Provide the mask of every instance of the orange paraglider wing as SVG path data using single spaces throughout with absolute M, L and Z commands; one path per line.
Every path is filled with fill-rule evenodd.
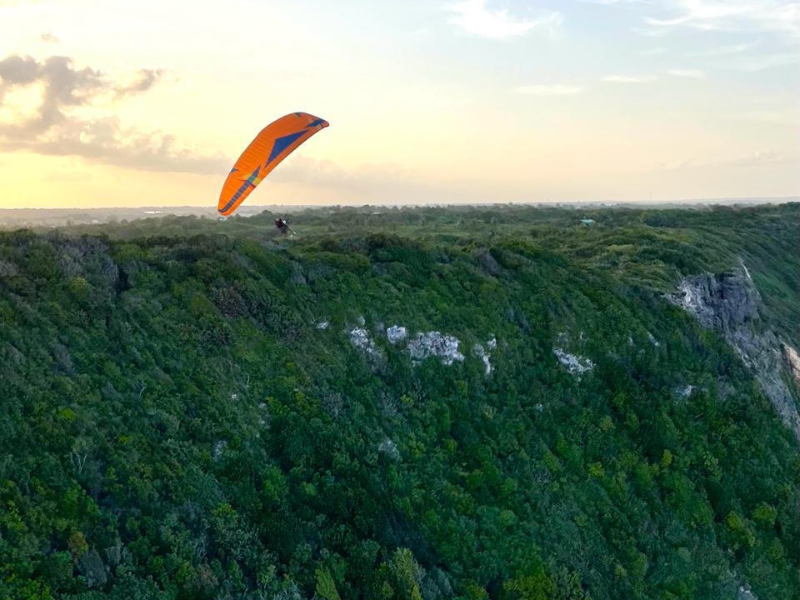
M 218 205 L 218 212 L 225 217 L 231 215 L 269 173 L 298 147 L 316 133 L 329 125 L 327 121 L 306 113 L 298 112 L 283 116 L 263 129 L 242 153 L 224 182 Z

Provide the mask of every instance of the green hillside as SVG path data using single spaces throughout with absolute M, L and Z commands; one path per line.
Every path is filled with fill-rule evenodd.
M 0 374 L 3 385 L 0 418 L 0 598 L 235 599 L 649 599 L 800 599 L 800 455 L 796 438 L 779 417 L 753 373 L 724 337 L 666 299 L 685 276 L 746 268 L 761 297 L 760 318 L 748 326 L 800 347 L 800 204 L 688 211 L 517 208 L 319 209 L 291 217 L 296 238 L 277 236 L 271 214 L 223 222 L 181 217 L 50 231 L 0 232 Z

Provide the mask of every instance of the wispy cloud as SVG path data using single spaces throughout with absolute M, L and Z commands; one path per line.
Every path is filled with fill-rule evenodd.
M 795 0 L 666 0 L 663 5 L 670 16 L 662 18 L 647 17 L 646 21 L 652 28 L 661 29 L 683 27 L 707 31 L 719 30 L 784 33 L 796 38 L 800 38 L 800 3 Z
M 654 76 L 649 75 L 643 76 L 634 76 L 614 75 L 610 75 L 601 79 L 605 82 L 616 83 L 631 84 L 652 82 L 658 79 Z
M 705 73 L 703 70 L 695 69 L 671 69 L 666 72 L 672 76 L 677 77 L 695 79 L 701 79 L 705 78 Z
M 215 174 L 224 173 L 229 162 L 222 158 L 200 154 L 179 145 L 173 136 L 159 132 L 146 132 L 124 128 L 116 117 L 90 120 L 70 120 L 44 135 L 32 138 L 7 136 L 0 129 L 0 151 L 26 151 L 44 155 L 63 156 L 76 156 L 97 162 L 139 170 L 165 172 L 183 172 L 203 174 Z
M 462 0 L 449 5 L 448 9 L 451 14 L 450 23 L 458 26 L 468 33 L 492 39 L 507 39 L 521 36 L 537 29 L 543 29 L 552 34 L 561 26 L 562 18 L 559 12 L 547 12 L 535 18 L 529 19 L 514 17 L 505 9 L 492 9 L 487 6 L 487 0 Z
M 163 74 L 159 70 L 141 69 L 131 83 L 120 85 L 100 71 L 88 67 L 76 68 L 70 57 L 54 56 L 42 61 L 26 56 L 12 55 L 0 61 L 0 108 L 7 104 L 7 95 L 18 88 L 41 87 L 42 91 L 39 105 L 32 116 L 4 121 L 0 121 L 0 151 L 26 151 L 48 155 L 73 155 L 109 164 L 146 170 L 196 172 L 200 173 L 219 172 L 225 169 L 218 158 L 199 155 L 179 145 L 172 136 L 158 132 L 144 132 L 125 127 L 114 117 L 87 117 L 86 113 L 102 99 L 120 100 L 150 90 Z M 80 117 L 77 113 L 77 109 L 82 109 Z
M 531 85 L 515 88 L 514 92 L 518 94 L 536 96 L 570 96 L 582 93 L 584 89 L 580 87 L 576 86 L 560 84 L 544 85 Z
M 60 42 L 59 38 L 50 32 L 45 32 L 40 35 L 40 40 L 43 42 L 57 44 Z
M 140 69 L 133 80 L 116 88 L 116 96 L 120 97 L 132 94 L 141 93 L 149 90 L 164 76 L 165 72 L 160 69 Z

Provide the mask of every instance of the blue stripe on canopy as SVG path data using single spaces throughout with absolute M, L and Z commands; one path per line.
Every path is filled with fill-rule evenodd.
M 233 205 L 250 185 L 253 185 L 249 181 L 245 181 L 225 206 L 218 212 L 225 212 L 230 209 Z
M 267 166 L 289 147 L 295 141 L 308 132 L 305 131 L 294 133 L 276 139 L 273 146 L 271 153 L 266 163 Z

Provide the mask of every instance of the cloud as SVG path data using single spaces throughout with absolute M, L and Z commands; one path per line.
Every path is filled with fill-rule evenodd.
M 487 0 L 463 0 L 449 5 L 448 9 L 452 14 L 449 22 L 460 27 L 465 31 L 472 34 L 492 39 L 506 39 L 520 36 L 539 28 L 548 30 L 552 34 L 560 27 L 562 20 L 560 13 L 556 12 L 545 13 L 534 19 L 522 19 L 513 17 L 504 9 L 497 9 L 493 10 L 487 7 Z
M 59 38 L 52 33 L 48 32 L 45 32 L 40 35 L 40 41 L 48 43 L 56 44 L 60 43 Z
M 611 75 L 603 78 L 603 81 L 613 83 L 626 83 L 630 84 L 652 82 L 658 79 L 654 76 L 631 76 Z
M 76 115 L 76 109 L 92 109 L 100 99 L 118 100 L 150 90 L 163 74 L 159 70 L 141 69 L 130 83 L 121 85 L 91 67 L 76 68 L 69 57 L 53 56 L 42 61 L 26 56 L 12 55 L 0 61 L 0 108 L 4 105 L 6 97 L 11 90 L 36 85 L 43 87 L 40 102 L 33 116 L 9 122 L 0 121 L 0 151 L 27 151 L 46 155 L 77 156 L 99 162 L 143 170 L 215 173 L 226 170 L 221 158 L 204 156 L 178 145 L 172 136 L 158 132 L 146 132 L 124 127 L 115 117 L 93 118 Z
M 664 18 L 647 18 L 646 23 L 656 30 L 682 27 L 705 31 L 725 30 L 736 31 L 784 33 L 795 39 L 800 39 L 800 3 L 795 0 L 667 0 L 661 4 L 671 16 Z
M 584 91 L 582 87 L 559 84 L 553 84 L 551 85 L 531 85 L 515 88 L 514 92 L 518 94 L 537 96 L 570 96 L 579 94 Z
M 13 55 L 0 61 L 0 103 L 2 103 L 8 91 L 16 86 L 25 86 L 38 82 L 44 83 L 44 92 L 37 116 L 21 124 L 0 124 L 0 133 L 6 136 L 37 135 L 65 121 L 64 108 L 84 105 L 94 96 L 105 90 L 107 86 L 100 73 L 90 68 L 78 69 L 73 68 L 71 59 L 60 56 L 54 56 L 41 63 L 30 56 L 24 57 Z
M 672 76 L 677 77 L 695 79 L 701 79 L 705 78 L 705 72 L 701 70 L 697 69 L 672 69 L 667 71 L 668 74 Z
M 116 92 L 117 96 L 123 96 L 131 94 L 141 93 L 150 90 L 162 77 L 165 71 L 158 69 L 140 69 L 137 74 L 136 78 L 132 82 L 125 86 L 117 87 Z
M 27 151 L 45 155 L 62 156 L 76 156 L 105 164 L 141 170 L 167 172 L 186 172 L 202 174 L 224 173 L 229 162 L 222 158 L 199 155 L 187 149 L 178 147 L 172 136 L 156 132 L 145 133 L 134 129 L 124 129 L 117 119 L 112 117 L 85 121 L 74 120 L 66 122 L 46 135 L 33 138 L 3 136 L 0 129 L 0 150 L 13 151 Z

